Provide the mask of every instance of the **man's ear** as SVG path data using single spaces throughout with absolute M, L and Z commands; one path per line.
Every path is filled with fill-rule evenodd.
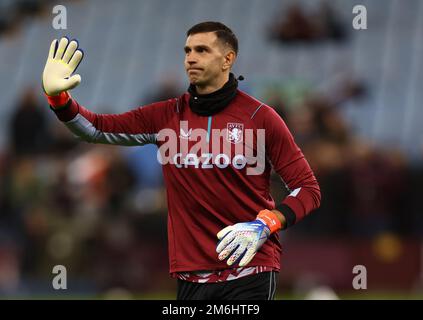
M 224 57 L 224 62 L 222 68 L 224 71 L 231 68 L 233 65 L 236 59 L 236 55 L 234 51 L 231 50 L 227 52 Z

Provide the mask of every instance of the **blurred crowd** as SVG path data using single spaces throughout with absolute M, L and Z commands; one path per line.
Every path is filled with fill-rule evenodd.
M 371 237 L 384 231 L 406 236 L 421 237 L 423 229 L 423 221 L 421 217 L 422 207 L 419 200 L 419 187 L 422 182 L 422 169 L 415 162 L 411 163 L 405 154 L 396 147 L 384 148 L 373 144 L 364 138 L 360 138 L 342 115 L 342 108 L 352 99 L 366 99 L 368 89 L 365 83 L 349 75 L 339 82 L 340 84 L 330 92 L 302 92 L 300 97 L 293 99 L 283 90 L 269 90 L 266 94 L 266 102 L 275 107 L 290 128 L 317 176 L 322 189 L 322 206 L 300 225 L 296 226 L 297 230 L 305 235 L 333 235 Z M 293 2 L 290 6 L 277 13 L 268 30 L 269 38 L 286 46 L 300 43 L 310 45 L 322 44 L 329 41 L 341 44 L 349 39 L 347 23 L 329 1 L 319 1 L 312 7 Z M 276 193 L 280 188 L 278 177 L 274 177 Z
M 23 20 L 27 17 L 46 14 L 49 11 L 51 11 L 51 4 L 57 2 L 57 0 L 0 0 L 0 36 L 6 36 L 14 34 L 18 30 L 21 25 Z
M 421 217 L 422 207 L 419 200 L 419 185 L 423 184 L 421 168 L 411 164 L 404 153 L 393 147 L 388 149 L 377 146 L 362 138 L 358 137 L 342 115 L 342 108 L 349 99 L 365 99 L 367 86 L 359 81 L 346 80 L 332 92 L 324 94 L 310 93 L 304 95 L 300 101 L 290 105 L 285 103 L 284 95 L 273 92 L 268 93 L 268 104 L 273 105 L 287 124 L 316 174 L 322 190 L 322 206 L 296 227 L 298 231 L 310 236 L 318 235 L 364 237 L 370 238 L 383 232 L 387 232 L 403 236 L 421 237 L 423 229 L 423 221 Z
M 316 10 L 309 12 L 299 3 L 293 3 L 287 10 L 285 9 L 278 13 L 278 16 L 274 18 L 272 25 L 269 26 L 269 37 L 284 44 L 305 43 L 318 43 L 325 41 L 343 42 L 348 39 L 347 29 L 345 25 L 328 1 L 320 1 Z
M 22 96 L 11 118 L 9 132 L 10 143 L 7 149 L 0 153 L 0 276 L 0 294 L 10 294 L 34 290 L 38 282 L 16 281 L 19 275 L 33 279 L 51 278 L 52 267 L 57 264 L 65 265 L 74 276 L 90 287 L 83 290 L 106 290 L 110 288 L 146 289 L 166 279 L 167 269 L 166 216 L 165 193 L 162 183 L 161 169 L 156 160 L 155 149 L 128 148 L 129 150 L 113 146 L 95 145 L 77 141 L 62 123 L 58 121 L 44 100 L 39 101 L 39 94 L 30 87 Z M 20 271 L 15 277 L 7 276 L 9 270 L 16 270 Z M 155 270 L 160 279 L 155 278 L 156 273 L 146 276 L 145 272 Z M 15 287 L 25 282 L 30 288 Z M 39 281 L 45 285 L 50 286 L 50 281 Z

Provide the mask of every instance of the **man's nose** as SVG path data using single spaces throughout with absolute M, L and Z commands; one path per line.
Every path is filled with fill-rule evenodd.
M 198 61 L 194 54 L 190 53 L 191 54 L 187 54 L 186 57 L 186 62 L 191 65 L 192 65 L 198 62 Z

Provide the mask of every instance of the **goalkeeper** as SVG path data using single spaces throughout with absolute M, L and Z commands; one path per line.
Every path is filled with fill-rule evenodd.
M 76 41 L 63 38 L 52 42 L 42 79 L 43 88 L 50 106 L 60 120 L 76 135 L 87 142 L 133 146 L 156 144 L 160 150 L 167 148 L 160 156 L 167 191 L 168 213 L 168 240 L 170 275 L 178 279 L 177 299 L 273 299 L 276 287 L 276 277 L 280 269 L 281 246 L 278 232 L 292 226 L 320 205 L 320 188 L 311 169 L 284 122 L 272 108 L 238 89 L 238 81 L 230 71 L 238 55 L 238 41 L 233 32 L 226 26 L 218 22 L 202 22 L 188 29 L 185 47 L 185 68 L 190 84 L 188 90 L 182 96 L 140 107 L 122 114 L 95 114 L 79 104 L 68 92 L 82 81 L 75 71 L 84 56 Z M 276 205 L 269 191 L 269 180 L 272 167 L 281 177 L 290 193 L 280 204 Z M 201 140 L 205 153 L 193 148 Z M 163 156 L 171 160 L 164 163 Z M 205 132 L 204 140 L 199 133 Z M 249 157 L 244 154 L 253 151 Z

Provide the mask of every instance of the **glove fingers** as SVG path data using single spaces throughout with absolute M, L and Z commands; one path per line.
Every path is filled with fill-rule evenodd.
M 55 54 L 57 46 L 58 46 L 58 42 L 57 39 L 54 39 L 51 43 L 48 56 L 49 59 L 54 59 Z
M 232 254 L 231 255 L 227 261 L 227 263 L 230 267 L 234 262 L 238 261 L 241 256 L 243 256 L 246 251 L 246 247 L 244 246 L 239 246 L 236 251 Z
M 72 40 L 67 47 L 67 48 L 63 56 L 63 62 L 68 63 L 71 59 L 78 47 L 78 42 L 74 40 Z
M 66 81 L 66 90 L 69 90 L 75 88 L 81 81 L 81 76 L 77 74 L 75 75 L 74 75 L 67 80 Z
M 69 62 L 69 66 L 71 69 L 73 73 L 77 68 L 81 61 L 83 57 L 83 53 L 82 50 L 78 49 L 79 50 L 76 50 L 71 59 Z
M 68 38 L 64 37 L 62 37 L 59 42 L 59 44 L 54 58 L 57 60 L 63 59 L 62 58 L 64 53 L 69 42 Z
M 241 260 L 239 264 L 240 267 L 244 267 L 245 266 L 252 260 L 256 253 L 256 251 L 254 247 L 250 247 L 246 252 L 244 256 Z
M 223 248 L 218 257 L 221 261 L 225 259 L 238 248 L 240 244 L 238 242 L 234 241 L 230 243 L 224 248 Z
M 221 238 L 225 237 L 231 230 L 232 232 L 233 226 L 228 226 L 226 227 L 220 231 L 218 232 L 217 237 L 219 239 L 223 239 Z
M 235 233 L 230 233 L 226 236 L 219 242 L 217 247 L 216 250 L 217 253 L 221 253 L 222 250 L 226 249 L 227 246 L 233 241 L 235 237 Z

